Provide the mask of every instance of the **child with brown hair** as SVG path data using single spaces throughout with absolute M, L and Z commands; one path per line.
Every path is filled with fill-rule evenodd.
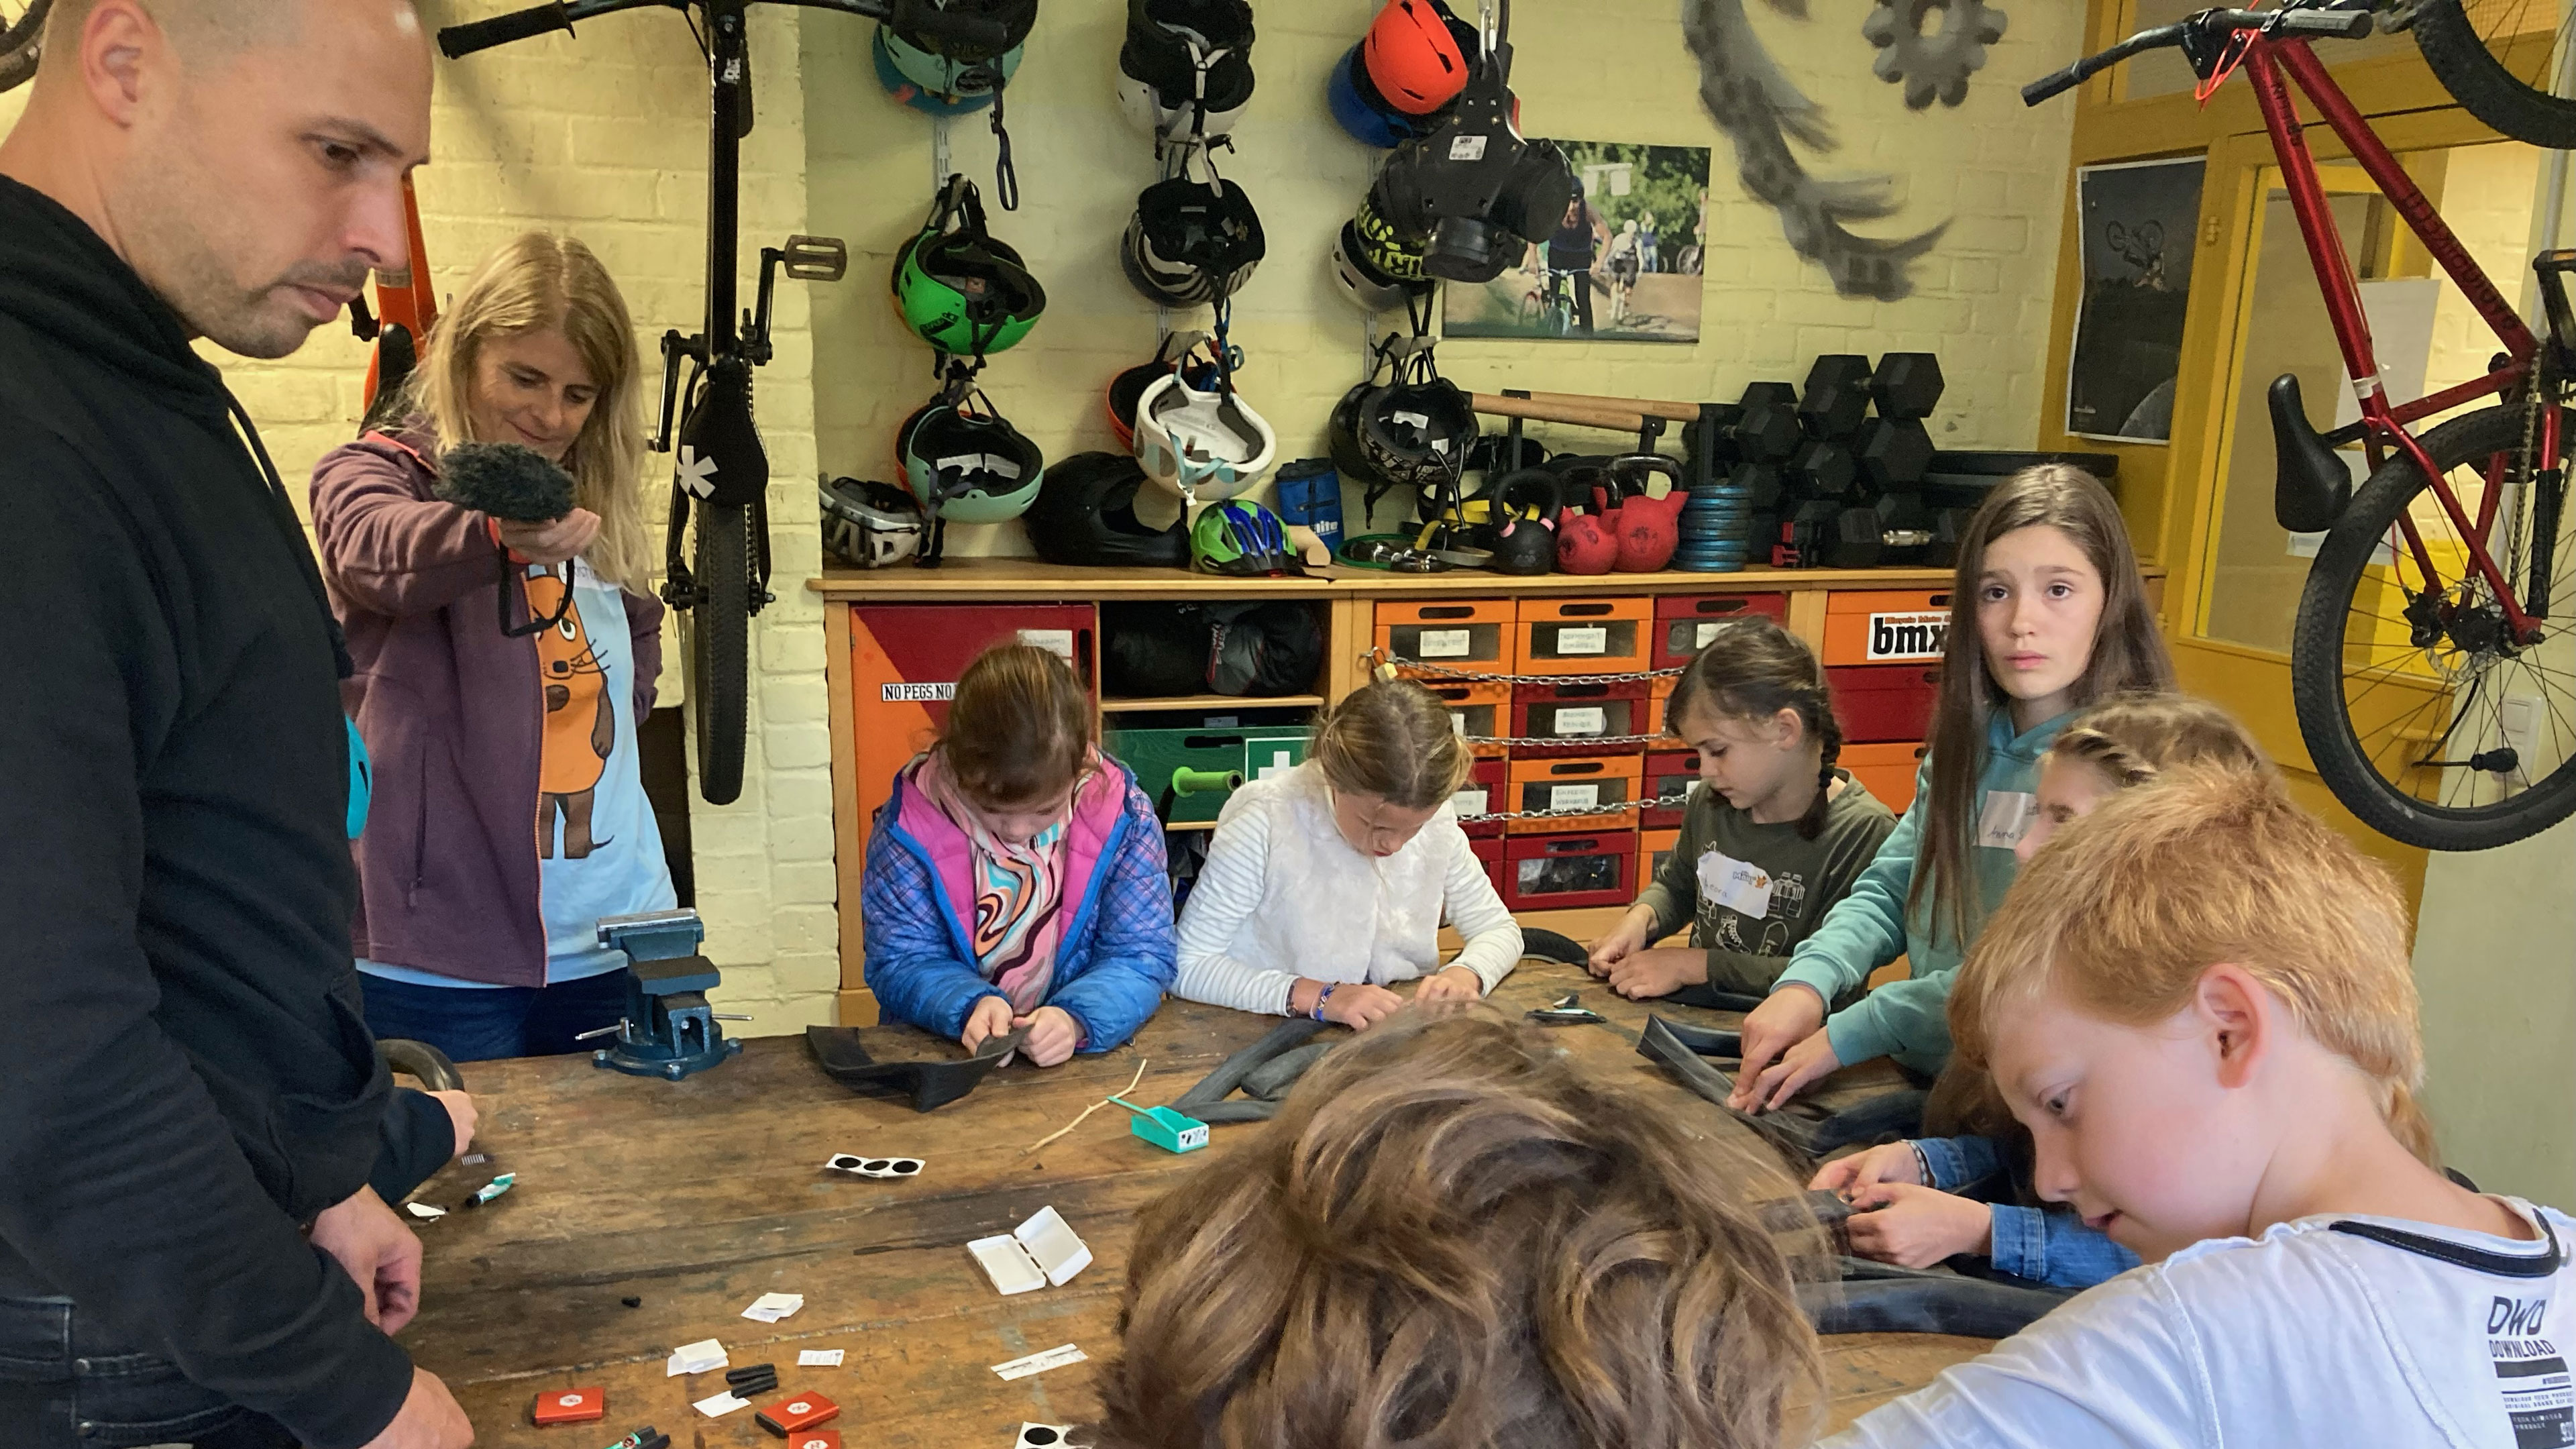
M 962 673 L 939 741 L 898 771 L 891 797 L 875 816 L 862 889 L 866 979 L 886 1020 L 909 1022 L 974 1047 L 1025 1028 L 1022 1050 L 1039 1066 L 1058 1065 L 1077 1051 L 1105 1051 L 1124 1043 L 1154 1011 L 1173 975 L 1173 921 L 1160 826 L 1150 802 L 1125 768 L 1097 751 L 1092 703 L 1061 658 L 1042 648 L 1013 643 L 986 650 Z
M 1845 1224 L 1851 1249 L 1859 1256 L 1919 1269 L 1959 1254 L 1986 1257 L 1997 1272 L 2063 1287 L 2089 1287 L 2137 1265 L 2138 1257 L 2062 1209 L 2041 1209 L 2028 1183 L 2029 1136 L 2014 1125 L 1981 1071 L 1953 1057 L 1931 1099 L 1926 1125 L 1940 1135 L 1888 1144 L 1827 1164 L 1808 1186 L 1837 1192 L 1859 1209 Z M 2035 818 L 2014 852 L 2025 866 L 2054 834 L 2124 789 L 2150 784 L 2170 772 L 2193 768 L 2232 771 L 2269 781 L 2273 767 L 2245 728 L 2216 704 L 2177 695 L 2130 695 L 2107 701 L 2078 714 L 2056 738 L 2038 766 Z
M 2005 479 L 1978 510 L 1961 538 L 1934 717 L 1916 800 L 1869 868 L 1794 954 L 1774 991 L 1742 1023 L 1742 1065 L 1731 1106 L 1749 1112 L 1776 1107 L 1836 1068 L 1883 1056 L 1924 1078 L 1938 1072 L 1950 1053 L 1944 1007 L 1958 963 L 2017 869 L 2013 851 L 2033 816 L 2033 774 L 2038 758 L 2074 710 L 2120 692 L 2170 689 L 2173 675 L 2117 505 L 2098 481 L 2069 465 L 2042 465 Z M 1909 960 L 1910 978 L 1882 985 L 1839 1012 L 1828 1008 L 1902 954 Z
M 1139 1214 L 1121 1319 L 1122 1347 L 1102 1369 L 1100 1449 L 1364 1449 L 1399 1444 L 1585 1449 L 1768 1449 L 1805 1439 L 1803 1416 L 1825 1397 L 1814 1337 L 1793 1298 L 1785 1255 L 1744 1203 L 1743 1173 L 1666 1114 L 1586 1079 L 1541 1032 L 1482 1008 L 1411 1012 L 1323 1056 L 1272 1120 L 1215 1170 L 1197 1172 Z
M 1680 675 L 1666 709 L 1666 731 L 1693 746 L 1701 779 L 1687 798 L 1677 843 L 1628 914 L 1590 948 L 1589 970 L 1629 998 L 1661 998 L 1693 989 L 1758 998 L 1772 990 L 1791 953 L 1869 864 L 1897 825 L 1893 814 L 1835 762 L 1842 742 L 1823 669 L 1808 644 L 1768 618 L 1752 617 L 1726 623 Z M 1692 943 L 1686 948 L 1653 947 L 1688 920 Z M 1857 987 L 1835 1005 L 1858 999 Z
M 1519 961 L 1523 938 L 1456 820 L 1451 800 L 1473 763 L 1443 702 L 1413 681 L 1384 678 L 1355 691 L 1332 708 L 1317 726 L 1308 760 L 1294 769 L 1244 784 L 1227 800 L 1180 922 L 1176 996 L 1250 1011 L 1302 1015 L 1364 1029 L 1405 1004 L 1389 984 L 1420 977 L 1414 1000 L 1473 999 L 1492 989 Z M 1444 916 L 1466 943 L 1449 967 L 1439 966 L 1438 932 Z
M 2576 1280 L 2562 1247 L 2576 1220 L 2517 1199 L 2479 1195 L 2438 1172 L 2429 1124 L 2417 1104 L 2422 1067 L 2406 908 L 2389 874 L 2292 802 L 2270 776 L 2203 770 L 2116 797 L 2036 858 L 1970 953 L 1949 1007 L 1960 1060 L 1986 1069 L 2035 1144 L 2035 1186 L 2153 1264 L 2086 1293 L 1981 1358 L 1863 1419 L 1833 1445 L 2563 1444 L 2576 1435 L 2563 1352 Z

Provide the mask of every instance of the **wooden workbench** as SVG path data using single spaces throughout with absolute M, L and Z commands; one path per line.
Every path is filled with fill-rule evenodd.
M 677 1085 L 596 1070 L 581 1056 L 474 1064 L 465 1073 L 483 1108 L 480 1167 L 453 1165 L 415 1198 L 448 1207 L 499 1170 L 517 1173 L 516 1187 L 493 1204 L 417 1225 L 426 1248 L 425 1309 L 402 1341 L 459 1396 L 485 1445 L 595 1449 L 648 1422 L 694 1449 L 778 1444 L 755 1425 L 753 1412 L 795 1390 L 821 1392 L 841 1405 L 844 1443 L 883 1449 L 1009 1446 L 1021 1421 L 1080 1423 L 1097 1412 L 1088 1363 L 1004 1383 L 989 1366 L 1065 1343 L 1108 1357 L 1136 1208 L 1260 1127 L 1219 1126 L 1209 1150 L 1176 1159 L 1129 1136 L 1124 1112 L 1110 1107 L 1034 1157 L 1022 1152 L 1150 1064 L 1135 1100 L 1168 1103 L 1273 1020 L 1170 1000 L 1130 1047 L 1047 1071 L 1014 1063 L 966 1098 L 924 1116 L 901 1100 L 857 1097 L 822 1076 L 799 1038 L 753 1040 L 739 1059 Z M 1557 1039 L 1589 1069 L 1706 1128 L 1714 1151 L 1741 1157 L 1753 1182 L 1771 1155 L 1750 1133 L 1682 1089 L 1632 1050 L 1646 1013 L 1569 967 L 1531 959 L 1494 996 L 1516 1011 L 1572 989 L 1613 1024 L 1557 1029 Z M 1831 1421 L 1838 1424 L 1984 1348 L 1982 1340 L 1885 1335 L 1827 1339 Z M 1096 1262 L 1068 1284 L 1004 1299 L 964 1249 L 970 1239 L 1004 1232 L 1051 1203 L 1089 1243 Z M 676 1345 L 720 1338 L 735 1364 L 778 1363 L 783 1389 L 715 1421 L 688 1406 L 723 1389 L 722 1372 L 669 1379 L 663 1361 Z M 610 1416 L 597 1424 L 535 1429 L 527 1414 L 540 1389 L 605 1387 Z M 837 1151 L 926 1158 L 920 1179 L 879 1183 L 820 1170 Z M 954 1048 L 908 1028 L 876 1028 L 869 1043 L 881 1060 L 952 1055 Z M 739 1317 L 768 1290 L 804 1294 L 804 1310 L 773 1327 Z M 844 1348 L 846 1367 L 797 1369 L 801 1348 Z M 1665 1007 L 1666 1014 L 1712 1026 L 1732 1023 L 1727 1015 Z

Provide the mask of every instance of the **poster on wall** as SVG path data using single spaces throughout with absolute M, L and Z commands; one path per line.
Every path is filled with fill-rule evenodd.
M 2203 157 L 2078 168 L 2079 250 L 2083 288 L 2070 362 L 2066 431 L 2077 436 L 2162 444 L 2169 440 L 2205 165 Z
M 1704 235 L 1710 156 L 1708 148 L 1560 141 L 1582 188 L 1547 241 L 1527 247 L 1518 262 L 1484 285 L 1452 283 L 1443 287 L 1443 330 L 1448 337 L 1527 338 L 1691 343 L 1699 339 Z

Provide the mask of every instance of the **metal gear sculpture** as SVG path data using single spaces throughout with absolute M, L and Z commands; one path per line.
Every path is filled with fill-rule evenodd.
M 1926 110 L 1936 98 L 1947 107 L 1963 103 L 1971 76 L 1986 63 L 1986 47 L 2002 39 L 2009 17 L 1980 0 L 1879 0 L 1862 25 L 1863 36 L 1880 51 L 1872 70 L 1883 81 L 1902 84 L 1908 109 Z M 1938 12 L 1938 29 L 1926 27 Z

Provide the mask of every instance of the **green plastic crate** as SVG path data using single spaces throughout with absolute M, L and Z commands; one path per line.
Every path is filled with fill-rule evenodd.
M 1312 731 L 1271 725 L 1246 728 L 1112 728 L 1105 732 L 1104 749 L 1135 772 L 1139 782 L 1166 824 L 1213 823 L 1231 793 L 1231 782 L 1259 778 L 1264 771 L 1299 764 L 1306 758 Z

